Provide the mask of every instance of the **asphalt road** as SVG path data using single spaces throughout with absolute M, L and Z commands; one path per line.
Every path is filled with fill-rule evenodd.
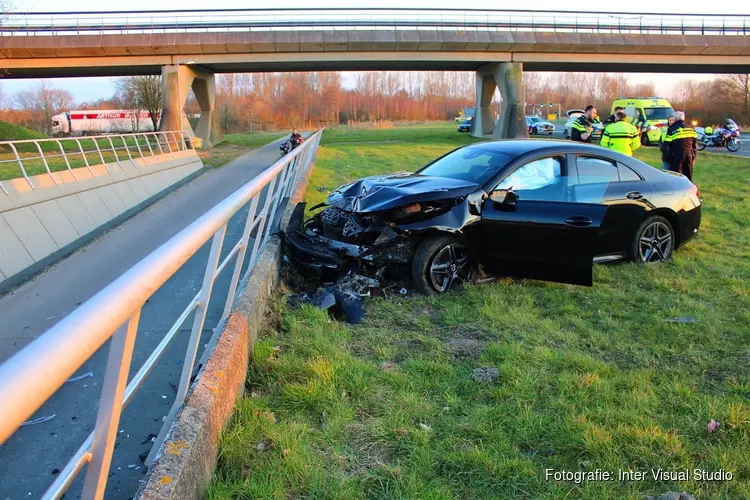
M 0 298 L 0 363 L 8 358 L 136 263 L 279 158 L 278 141 L 252 152 L 219 169 L 210 170 L 60 262 L 29 282 Z M 93 376 L 65 384 L 32 418 L 55 415 L 50 421 L 20 428 L 0 449 L 0 499 L 37 498 L 44 492 L 93 428 L 108 348 L 106 343 L 79 371 L 77 375 L 93 372 Z M 132 499 L 145 475 L 145 467 L 139 457 L 151 448 L 150 434 L 156 435 L 174 400 L 192 320 L 192 315 L 127 408 L 123 412 L 106 493 L 108 499 Z M 143 363 L 200 287 L 210 246 L 210 241 L 180 269 L 143 307 L 131 368 L 131 377 Z M 229 265 L 217 280 L 212 293 L 198 358 L 221 316 L 233 267 Z M 222 259 L 239 239 L 243 230 L 248 209 L 247 206 L 229 221 Z M 82 488 L 82 473 L 64 498 L 78 498 Z M 263 196 L 257 206 L 262 207 Z

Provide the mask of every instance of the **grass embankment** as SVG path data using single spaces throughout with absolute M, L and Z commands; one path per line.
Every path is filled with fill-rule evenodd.
M 211 148 L 199 151 L 199 154 L 205 166 L 212 167 L 217 167 L 222 166 L 251 150 L 265 145 L 288 134 L 289 136 L 289 132 L 253 132 L 255 133 L 237 134 L 230 134 L 225 136 L 223 142 Z
M 111 150 L 113 145 L 117 150 L 117 155 L 121 161 L 129 157 L 124 144 L 130 147 L 130 155 L 134 158 L 140 157 L 139 145 L 144 156 L 150 156 L 153 149 L 154 154 L 160 154 L 159 146 L 155 140 L 141 136 L 137 137 L 125 134 L 125 143 L 116 136 L 111 145 L 108 139 L 95 140 L 83 137 L 79 138 L 80 145 L 73 139 L 60 139 L 60 145 L 54 142 L 48 143 L 41 143 L 44 161 L 33 143 L 16 145 L 19 155 L 23 160 L 23 166 L 29 176 L 46 173 L 45 160 L 51 172 L 64 170 L 68 167 L 60 151 L 60 146 L 68 153 L 78 153 L 67 156 L 71 168 L 86 167 L 86 160 L 91 165 L 102 164 L 102 159 L 109 164 L 116 161 L 115 155 Z M 206 166 L 215 167 L 221 166 L 247 152 L 288 134 L 283 132 L 260 132 L 256 133 L 227 135 L 222 143 L 212 148 L 198 150 Z M 0 146 L 0 181 L 22 177 L 22 173 L 12 149 L 6 146 Z M 6 140 L 18 140 L 42 138 L 34 136 L 26 137 L 16 129 L 16 137 Z M 168 154 L 167 144 L 162 142 L 162 150 Z M 33 135 L 33 131 L 16 127 L 21 131 L 25 131 Z M 172 148 L 176 148 L 177 144 L 171 141 Z M 0 133 L 4 123 L 0 122 Z M 102 155 L 97 150 L 97 144 Z
M 221 439 L 218 468 L 206 499 L 269 498 L 633 498 L 685 490 L 702 497 L 750 498 L 750 230 L 750 160 L 700 155 L 694 176 L 704 199 L 702 233 L 668 263 L 650 267 L 624 263 L 595 266 L 595 286 L 588 288 L 529 281 L 502 280 L 491 284 L 469 286 L 441 297 L 380 298 L 366 302 L 367 318 L 357 327 L 339 323 L 311 306 L 289 311 L 281 298 L 273 306 L 272 320 L 255 347 L 247 390 Z M 363 175 L 411 169 L 470 139 L 447 128 L 416 132 L 412 130 L 356 131 L 357 145 L 345 131 L 325 133 L 307 196 L 314 202 L 326 195 L 317 191 Z M 544 480 L 546 469 L 581 471 L 630 469 L 648 472 L 643 481 L 559 482 Z M 732 471 L 734 480 L 726 482 L 695 481 L 691 473 L 695 469 Z M 691 470 L 688 481 L 655 481 L 649 471 L 660 468 L 668 471 Z M 473 380 L 474 368 L 496 367 L 499 377 L 490 384 Z M 658 150 L 644 148 L 638 155 L 653 165 L 659 165 Z M 706 425 L 713 418 L 722 426 L 709 435 Z M 695 318 L 695 323 L 676 323 L 675 318 Z M 384 137 L 404 143 L 383 143 Z
M 4 121 L 0 121 L 0 141 L 9 141 L 33 139 L 41 139 L 46 137 L 44 135 L 29 129 L 13 124 Z

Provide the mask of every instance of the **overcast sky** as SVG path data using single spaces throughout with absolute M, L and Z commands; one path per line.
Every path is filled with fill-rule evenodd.
M 700 14 L 711 11 L 709 2 L 684 0 L 678 4 L 669 2 L 645 3 L 641 2 L 611 3 L 603 2 L 577 3 L 575 7 L 566 7 L 574 3 L 561 0 L 537 0 L 521 7 L 518 1 L 488 0 L 473 0 L 470 8 L 483 9 L 513 9 L 526 8 L 536 10 L 587 10 L 586 5 L 602 12 L 642 12 L 645 5 L 652 6 L 660 12 L 669 12 L 671 6 L 679 6 L 681 14 Z M 207 4 L 204 0 L 162 0 L 158 3 L 151 0 L 130 0 L 126 3 L 118 2 L 103 3 L 99 0 L 68 0 L 64 2 L 57 0 L 11 0 L 12 10 L 39 12 L 62 12 L 63 4 L 65 12 L 85 11 L 147 10 L 156 8 L 160 10 L 177 9 L 203 9 Z M 69 90 L 79 102 L 111 96 L 114 92 L 113 80 L 109 78 L 71 78 L 67 79 L 52 79 L 53 85 Z M 457 8 L 456 0 L 371 0 L 358 3 L 357 7 L 372 7 Z M 630 80 L 637 83 L 652 81 L 656 84 L 657 93 L 663 94 L 668 93 L 672 86 L 682 78 L 707 79 L 712 75 L 629 74 Z M 278 4 L 285 8 L 324 7 L 352 7 L 352 0 L 286 0 Z M 209 4 L 214 8 L 269 8 L 269 3 L 243 0 L 212 0 Z M 750 2 L 746 1 L 722 2 L 719 12 L 727 14 L 750 14 Z M 33 80 L 4 80 L 0 84 L 3 93 L 9 95 L 37 83 Z M 351 82 L 351 77 L 345 74 L 344 83 Z

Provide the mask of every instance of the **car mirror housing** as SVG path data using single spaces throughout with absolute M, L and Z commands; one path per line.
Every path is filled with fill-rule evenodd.
M 496 204 L 502 207 L 514 207 L 518 198 L 517 194 L 513 190 L 509 189 L 498 189 L 490 193 L 490 199 Z

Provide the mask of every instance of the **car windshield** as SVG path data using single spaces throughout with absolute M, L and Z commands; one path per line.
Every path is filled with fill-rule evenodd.
M 536 117 L 529 117 L 528 119 L 529 121 L 534 123 L 537 122 L 541 122 L 542 120 L 540 118 Z
M 672 107 L 653 107 L 651 108 L 646 108 L 644 109 L 647 120 L 665 120 L 675 113 Z
M 462 180 L 475 183 L 481 185 L 502 169 L 512 158 L 510 154 L 476 146 L 469 146 L 455 151 L 435 161 L 417 172 L 418 174 Z

